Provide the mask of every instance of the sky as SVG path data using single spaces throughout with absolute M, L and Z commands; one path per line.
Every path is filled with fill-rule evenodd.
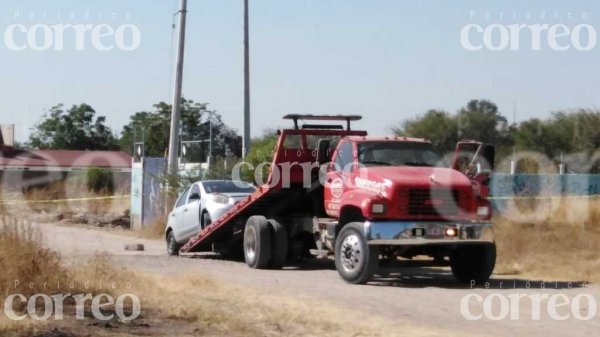
M 391 127 L 434 108 L 455 112 L 472 98 L 489 99 L 498 104 L 500 111 L 511 120 L 515 105 L 517 121 L 534 117 L 547 118 L 552 111 L 582 107 L 593 108 L 600 105 L 600 43 L 593 44 L 591 33 L 600 30 L 600 1 L 501 1 L 329 0 L 250 0 L 251 85 L 252 135 L 259 136 L 264 129 L 287 125 L 281 116 L 292 113 L 333 114 L 360 114 L 365 118 L 356 126 L 376 135 L 388 134 Z M 119 132 L 134 112 L 151 110 L 158 101 L 171 101 L 175 35 L 172 27 L 179 0 L 24 0 L 16 1 L 0 0 L 0 76 L 0 124 L 15 123 L 17 140 L 26 141 L 31 128 L 49 108 L 61 102 L 68 106 L 85 102 L 93 106 L 99 115 L 104 115 L 115 132 Z M 242 0 L 189 0 L 183 91 L 185 98 L 207 103 L 221 114 L 227 124 L 241 131 L 243 123 L 243 85 Z M 140 38 L 136 49 L 128 51 L 117 47 L 115 36 L 103 37 L 103 45 L 112 44 L 113 50 L 103 51 L 93 45 L 91 33 L 83 34 L 83 50 L 78 50 L 76 33 L 65 25 L 109 25 L 114 31 L 123 26 L 136 27 Z M 534 50 L 531 26 L 554 25 L 560 46 L 569 46 L 568 51 L 555 50 L 542 32 L 540 50 Z M 503 35 L 510 25 L 525 25 L 524 29 L 508 37 L 515 46 L 501 48 Z M 470 24 L 486 31 L 468 30 L 469 43 L 483 47 L 471 52 L 461 40 L 461 33 Z M 132 30 L 123 28 L 123 47 L 134 45 Z M 484 36 L 489 28 L 490 40 L 486 45 Z M 50 30 L 61 25 L 65 31 Z M 63 47 L 56 50 L 62 37 Z

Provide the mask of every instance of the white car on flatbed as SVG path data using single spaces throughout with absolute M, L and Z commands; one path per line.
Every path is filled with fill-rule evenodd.
M 209 181 L 199 181 L 194 183 L 179 196 L 168 218 L 165 234 L 167 245 L 167 251 L 169 255 L 178 255 L 180 247 L 212 222 L 217 219 L 230 209 L 237 203 L 256 191 L 255 187 L 247 183 L 239 181 L 223 180 L 213 180 Z

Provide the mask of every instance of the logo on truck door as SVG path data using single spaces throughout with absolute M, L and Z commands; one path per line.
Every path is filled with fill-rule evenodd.
M 332 195 L 335 199 L 339 199 L 342 196 L 343 192 L 343 180 L 340 178 L 336 178 L 331 182 L 330 186 L 330 190 Z
M 355 183 L 359 188 L 370 191 L 375 192 L 383 192 L 385 191 L 385 187 L 384 183 L 356 177 L 355 179 Z

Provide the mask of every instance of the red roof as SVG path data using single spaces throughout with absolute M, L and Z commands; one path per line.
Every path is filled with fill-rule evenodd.
M 67 150 L 19 150 L 3 147 L 0 152 L 0 167 L 66 167 L 93 167 L 116 168 L 131 168 L 132 157 L 128 153 L 121 151 L 89 151 Z

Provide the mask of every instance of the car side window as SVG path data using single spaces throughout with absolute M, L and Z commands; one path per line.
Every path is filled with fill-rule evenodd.
M 351 168 L 346 166 L 353 162 L 353 151 L 352 142 L 346 141 L 340 145 L 339 150 L 336 156 L 335 163 L 335 170 L 342 172 Z
M 196 184 L 195 184 L 191 187 L 190 196 L 196 193 L 201 197 L 201 194 L 199 186 Z M 200 198 L 196 199 L 189 199 L 188 202 L 189 203 L 193 202 L 200 199 Z
M 179 207 L 185 205 L 190 189 L 188 188 L 185 192 L 184 191 L 178 200 L 176 204 L 176 207 Z

